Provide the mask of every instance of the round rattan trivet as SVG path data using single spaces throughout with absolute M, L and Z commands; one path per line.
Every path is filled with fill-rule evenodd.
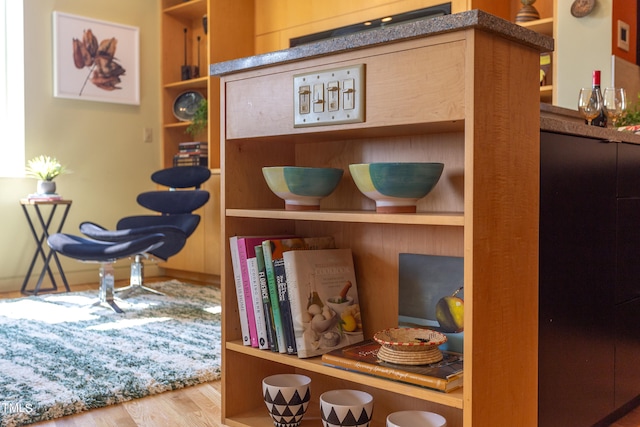
M 376 333 L 373 338 L 380 344 L 394 350 L 408 352 L 410 351 L 421 352 L 434 348 L 446 342 L 447 338 L 444 334 L 425 328 L 390 328 Z
M 439 362 L 444 357 L 438 347 L 428 347 L 423 351 L 399 351 L 385 345 L 382 345 L 377 354 L 380 359 L 387 362 L 404 365 L 421 365 Z

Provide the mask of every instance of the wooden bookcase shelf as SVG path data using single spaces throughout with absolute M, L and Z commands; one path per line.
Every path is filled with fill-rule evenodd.
M 542 34 L 555 38 L 554 17 L 552 16 L 532 21 L 520 23 L 519 25 Z M 540 101 L 549 104 L 553 103 L 553 94 L 554 84 L 542 86 L 540 88 Z M 556 82 L 556 55 L 554 51 L 551 56 L 552 58 L 552 65 L 551 76 L 552 82 Z M 552 0 L 554 13 L 557 9 L 557 0 Z
M 161 266 L 175 271 L 204 274 L 203 278 L 219 275 L 219 265 L 220 255 L 216 244 L 219 239 L 219 206 L 216 201 L 219 189 L 220 146 L 219 141 L 219 79 L 209 75 L 209 64 L 253 54 L 253 0 L 235 0 L 231 2 L 224 0 L 161 0 L 161 91 L 162 95 L 161 162 L 163 167 L 171 167 L 180 142 L 197 141 L 208 143 L 208 166 L 215 174 L 203 187 L 211 193 L 211 201 L 199 211 L 202 221 L 195 233 L 187 242 L 186 248 Z M 185 132 L 190 122 L 179 121 L 173 114 L 173 105 L 176 98 L 185 91 L 197 91 L 206 99 L 215 101 L 209 103 L 209 128 L 194 138 Z M 189 65 L 199 65 L 200 77 L 181 81 L 181 67 L 186 59 Z M 207 15 L 207 29 L 206 35 L 202 18 Z M 183 29 L 187 29 L 186 54 Z M 199 49 L 196 37 L 200 37 Z
M 436 213 L 417 213 L 412 215 L 398 214 L 381 214 L 374 211 L 350 211 L 322 210 L 321 212 L 295 211 L 284 211 L 280 209 L 254 210 L 240 209 L 227 209 L 226 214 L 229 217 L 262 218 L 328 222 L 332 221 L 339 222 L 345 222 L 391 224 L 408 224 L 453 226 L 464 227 L 464 215 L 461 213 L 448 213 L 444 212 Z
M 312 377 L 312 400 L 304 424 L 319 425 L 318 398 L 323 391 L 339 388 L 354 388 L 370 392 L 375 400 L 373 425 L 382 427 L 389 412 L 410 409 L 430 410 L 446 416 L 449 427 L 537 426 L 538 230 L 539 183 L 539 97 L 538 76 L 539 50 L 485 27 L 471 27 L 316 57 L 312 57 L 221 73 L 221 154 L 223 337 L 223 372 L 222 423 L 231 426 L 272 426 L 260 393 L 262 377 L 289 371 Z M 398 325 L 398 254 L 411 253 L 464 257 L 465 314 L 465 387 L 451 393 L 442 393 L 323 366 L 320 358 L 302 359 L 243 346 L 228 242 L 230 236 L 292 233 L 306 236 L 333 235 L 338 246 L 353 249 L 365 338 L 371 338 L 376 331 Z M 319 71 L 365 63 L 366 73 L 366 121 L 362 123 L 304 128 L 293 128 L 293 76 L 302 72 Z M 348 172 L 348 164 L 378 161 L 437 161 L 446 164 L 442 177 L 433 192 L 419 201 L 416 214 L 375 214 L 374 203 L 359 192 Z M 262 167 L 279 165 L 342 167 L 346 172 L 336 191 L 322 201 L 320 211 L 296 212 L 283 210 L 284 203 L 269 190 L 262 175 Z

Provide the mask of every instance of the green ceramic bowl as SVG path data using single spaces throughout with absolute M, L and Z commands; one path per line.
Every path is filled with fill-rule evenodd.
M 408 212 L 416 212 L 416 205 L 418 200 L 426 196 L 432 190 L 439 180 L 444 167 L 444 163 L 434 163 L 396 162 L 394 163 L 377 163 L 351 164 L 349 168 L 355 184 L 362 193 L 376 202 L 376 211 L 389 213 Z
M 298 167 L 288 166 L 279 166 L 275 167 L 262 167 L 263 175 L 270 189 L 279 197 L 285 200 L 285 210 L 317 210 L 320 206 L 320 200 L 333 192 L 342 178 L 344 170 L 335 168 Z

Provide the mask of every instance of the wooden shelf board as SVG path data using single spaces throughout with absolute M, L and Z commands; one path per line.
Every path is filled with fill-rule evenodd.
M 549 103 L 552 102 L 553 86 L 551 85 L 540 86 L 540 93 L 541 101 Z
M 204 77 L 195 78 L 193 79 L 169 83 L 164 85 L 164 89 L 184 89 L 184 90 L 197 88 L 202 89 L 206 89 L 208 84 L 208 77 L 204 76 Z
M 187 122 L 181 121 L 182 122 L 168 123 L 164 124 L 163 127 L 166 128 L 180 128 L 184 127 L 184 128 L 188 127 L 191 122 Z
M 187 19 L 189 20 L 195 17 L 201 16 L 207 13 L 207 4 L 205 0 L 190 0 L 190 1 L 175 5 L 167 8 L 163 10 L 163 13 L 174 17 L 178 19 Z
M 235 416 L 232 418 L 227 418 L 223 420 L 225 426 L 234 427 L 244 427 L 248 426 L 255 427 L 273 427 L 274 424 L 272 419 L 268 416 L 266 406 L 263 408 L 257 408 L 253 411 Z M 302 420 L 302 426 L 318 426 L 322 424 L 319 407 L 319 403 L 315 402 L 312 400 L 309 405 L 307 411 Z M 372 427 L 384 427 L 386 422 L 383 420 L 377 420 L 374 411 L 374 418 L 369 425 Z
M 373 223 L 417 225 L 428 225 L 455 226 L 457 227 L 464 226 L 464 214 L 454 212 L 448 213 L 433 213 L 421 212 L 414 214 L 384 214 L 373 211 L 342 211 L 330 210 L 308 211 L 287 211 L 280 209 L 226 209 L 226 216 L 231 217 L 260 218 L 317 221 L 344 222 Z
M 543 34 L 553 37 L 553 21 L 554 21 L 553 17 L 548 17 L 550 18 L 545 18 L 533 21 L 519 23 L 517 24 L 537 32 Z
M 244 345 L 239 341 L 225 343 L 227 350 L 236 352 L 286 365 L 295 368 L 317 373 L 335 378 L 369 386 L 381 390 L 392 391 L 397 394 L 401 394 L 459 409 L 463 409 L 463 388 L 447 393 L 441 392 L 384 379 L 339 369 L 323 365 L 320 357 L 302 359 L 295 356 L 276 353 L 266 350 L 260 350 Z
M 300 128 L 295 128 L 291 134 L 264 135 L 253 135 L 249 137 L 235 137 L 227 135 L 226 141 L 256 143 L 269 143 L 275 140 L 279 142 L 312 143 L 342 139 L 377 138 L 388 136 L 394 137 L 424 134 L 450 133 L 463 132 L 465 124 L 464 118 L 456 120 L 447 120 L 434 122 L 405 124 L 390 126 L 375 126 L 371 127 L 366 123 L 360 124 L 354 128 L 348 125 L 323 126 Z

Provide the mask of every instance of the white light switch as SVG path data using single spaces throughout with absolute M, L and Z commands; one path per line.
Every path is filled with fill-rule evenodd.
M 347 79 L 343 81 L 343 108 L 346 110 L 353 110 L 355 107 L 355 87 L 354 79 Z
M 299 97 L 299 114 L 309 114 L 310 112 L 311 93 L 309 85 L 300 86 L 298 93 Z
M 313 113 L 322 113 L 324 110 L 324 84 L 320 83 L 316 83 L 313 87 Z
M 340 93 L 339 84 L 336 80 L 328 83 L 327 88 L 327 107 L 329 112 L 338 111 L 339 109 L 339 103 Z
M 294 75 L 294 127 L 302 127 L 365 122 L 365 64 L 358 65 Z

